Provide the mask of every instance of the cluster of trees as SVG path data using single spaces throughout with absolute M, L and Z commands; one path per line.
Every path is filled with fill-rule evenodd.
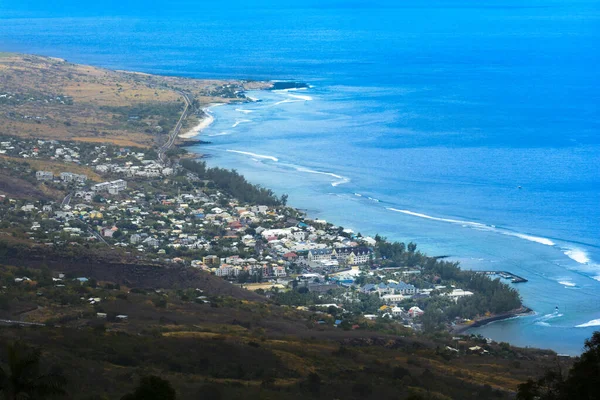
M 508 312 L 520 308 L 522 304 L 518 292 L 498 279 L 494 280 L 483 274 L 467 270 L 462 270 L 457 262 L 451 262 L 429 257 L 416 250 L 417 245 L 411 242 L 407 245 L 400 242 L 388 242 L 385 237 L 377 235 L 375 238 L 377 243 L 376 254 L 383 264 L 391 266 L 399 266 L 420 267 L 422 275 L 432 281 L 437 280 L 454 284 L 459 287 L 474 292 L 474 295 L 459 299 L 457 303 L 435 297 L 417 302 L 420 307 L 426 310 L 426 314 L 423 318 L 424 326 L 429 329 L 436 329 L 442 327 L 444 323 L 452 320 L 456 317 L 473 318 L 487 313 L 498 314 Z
M 376 241 L 376 257 L 381 260 L 382 263 L 389 267 L 402 266 L 416 267 L 423 259 L 427 259 L 426 256 L 417 250 L 417 245 L 410 241 L 407 246 L 404 242 L 389 242 L 386 237 L 376 235 L 375 239 Z
M 181 160 L 181 165 L 186 169 L 196 174 L 200 179 L 213 181 L 218 188 L 239 200 L 246 203 L 258 204 L 272 206 L 284 205 L 287 200 L 287 195 L 284 195 L 280 198 L 276 197 L 272 190 L 250 183 L 240 174 L 236 171 L 217 167 L 213 168 L 207 168 L 206 163 L 189 160 Z
M 63 398 L 67 397 L 66 387 L 67 383 L 65 376 L 54 367 L 44 369 L 40 350 L 29 346 L 21 342 L 17 342 L 7 345 L 6 350 L 6 364 L 0 367 L 0 391 L 2 398 L 7 400 Z M 138 385 L 133 392 L 123 395 L 120 400 L 175 400 L 177 396 L 176 392 L 169 381 L 153 375 L 142 376 Z M 217 400 L 222 397 L 220 389 L 216 385 L 206 384 L 199 388 L 198 393 L 199 398 Z
M 315 310 L 322 304 L 341 303 L 342 306 L 348 313 L 356 315 L 376 313 L 383 304 L 383 303 L 377 295 L 371 294 L 357 293 L 357 298 L 352 300 L 346 299 L 340 300 L 339 296 L 343 293 L 343 290 L 337 289 L 324 293 L 310 292 L 307 287 L 302 286 L 293 290 L 282 292 L 277 291 L 273 293 L 271 298 L 278 304 L 282 305 L 297 306 L 311 306 L 315 306 Z
M 600 399 L 600 332 L 596 331 L 591 338 L 585 341 L 584 352 L 579 359 L 568 372 L 564 375 L 559 363 L 555 370 L 548 370 L 542 377 L 537 380 L 530 379 L 526 382 L 520 385 L 518 389 L 517 400 L 569 400 L 573 399 L 584 400 L 596 400 Z
M 462 287 L 474 292 L 474 295 L 460 299 L 456 305 L 448 310 L 451 317 L 456 316 L 464 316 L 469 318 L 489 312 L 496 314 L 507 312 L 520 308 L 522 305 L 520 297 L 517 290 L 503 283 L 498 279 L 492 280 L 487 276 L 477 272 L 461 269 L 458 263 L 452 262 L 442 261 L 430 258 L 423 266 L 423 273 L 439 276 L 442 280 L 447 281 L 455 282 Z

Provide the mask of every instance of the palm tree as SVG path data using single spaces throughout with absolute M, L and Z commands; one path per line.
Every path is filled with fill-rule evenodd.
M 60 374 L 56 373 L 42 373 L 40 367 L 41 351 L 30 347 L 20 342 L 7 345 L 7 369 L 0 365 L 0 390 L 5 400 L 18 400 L 25 399 L 29 400 L 44 399 L 65 394 L 64 387 L 66 383 L 66 379 Z

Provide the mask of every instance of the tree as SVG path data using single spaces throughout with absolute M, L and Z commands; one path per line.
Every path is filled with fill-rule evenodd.
M 558 364 L 556 369 L 547 371 L 544 376 L 536 381 L 530 379 L 518 387 L 517 400 L 567 400 L 571 399 L 586 400 L 600 400 L 600 332 L 596 331 L 591 338 L 585 341 L 584 351 L 579 360 L 574 363 L 565 380 L 563 376 L 560 364 Z
M 21 342 L 17 342 L 7 346 L 6 354 L 7 356 L 7 364 L 6 368 L 0 366 L 0 391 L 4 394 L 4 398 L 8 400 L 44 398 L 49 398 L 55 396 L 61 396 L 66 394 L 64 387 L 66 384 L 66 379 L 60 374 L 56 372 L 45 373 L 41 372 L 41 351 L 30 347 Z
M 308 375 L 308 381 L 307 379 L 308 387 L 309 391 L 315 395 L 317 395 L 320 391 L 321 383 L 321 379 L 319 375 L 313 372 Z
M 221 400 L 222 398 L 221 392 L 218 386 L 211 384 L 203 384 L 199 389 L 197 393 L 198 399 L 205 400 Z
M 338 312 L 338 308 L 335 306 L 332 305 L 327 308 L 327 313 L 335 317 L 336 316 Z
M 176 393 L 169 381 L 153 375 L 149 375 L 141 378 L 138 386 L 133 393 L 125 394 L 120 400 L 176 400 Z
M 585 341 L 584 352 L 581 356 L 580 360 L 575 363 L 569 373 L 568 377 L 565 382 L 563 397 L 567 395 L 571 395 L 573 399 L 575 398 L 583 400 L 600 399 L 600 331 L 595 331 L 591 338 Z
M 410 242 L 407 247 L 409 252 L 412 253 L 414 253 L 416 251 L 417 245 L 415 243 L 411 242 Z

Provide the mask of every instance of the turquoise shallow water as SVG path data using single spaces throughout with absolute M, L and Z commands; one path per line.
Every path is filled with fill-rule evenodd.
M 257 3 L 228 2 L 207 7 L 191 1 L 122 2 L 82 5 L 70 0 L 46 3 L 29 0 L 15 4 L 0 1 L 0 47 L 4 50 L 40 53 L 108 67 L 187 76 L 306 80 L 314 86 L 306 91 L 249 93 L 262 102 L 213 108 L 216 121 L 203 135 L 214 143 L 195 150 L 213 155 L 209 163 L 238 169 L 253 181 L 290 195 L 290 202 L 314 215 L 368 234 L 380 233 L 394 239 L 415 241 L 427 252 L 459 259 L 465 268 L 510 270 L 530 280 L 518 286 L 524 300 L 538 315 L 495 323 L 476 330 L 487 336 L 517 344 L 551 348 L 564 353 L 579 353 L 584 339 L 600 326 L 600 122 L 599 113 L 600 9 L 598 1 L 493 1 L 481 3 L 446 1 L 404 3 L 377 1 L 365 5 L 342 2 L 279 2 L 264 0 Z

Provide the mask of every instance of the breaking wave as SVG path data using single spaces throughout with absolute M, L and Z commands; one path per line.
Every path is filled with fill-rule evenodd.
M 509 230 L 498 228 L 494 225 L 488 225 L 477 222 L 445 218 L 435 217 L 428 215 L 407 210 L 403 210 L 389 207 L 387 209 L 391 211 L 398 212 L 413 216 L 436 221 L 458 224 L 464 227 L 470 227 L 478 230 L 491 231 L 499 233 L 504 235 L 516 237 L 533 242 L 549 246 L 555 246 L 555 244 L 552 240 L 545 238 L 521 233 L 513 232 Z
M 343 184 L 350 182 L 350 179 L 346 177 L 329 172 L 317 171 L 309 169 L 308 168 L 295 166 L 294 168 L 298 171 L 300 172 L 304 172 L 308 173 L 325 175 L 330 176 L 337 179 L 333 182 L 330 184 L 335 187 L 340 185 Z
M 232 132 L 224 131 L 223 131 L 219 133 L 211 134 L 210 134 L 206 136 L 212 137 L 219 136 L 223 136 L 232 134 Z
M 564 251 L 565 256 L 566 255 L 573 260 L 581 264 L 587 264 L 591 261 L 590 260 L 586 252 L 580 249 L 569 249 Z
M 232 126 L 232 128 L 234 128 L 241 124 L 241 123 L 252 122 L 252 120 L 246 119 L 239 119 L 241 120 L 236 120 L 236 121 Z
M 228 152 L 236 153 L 251 156 L 255 158 L 272 160 L 273 161 L 278 163 L 279 159 L 273 156 L 257 154 L 255 153 L 242 151 L 234 150 L 225 150 Z
M 577 325 L 574 327 L 580 328 L 591 327 L 600 326 L 600 319 L 597 319 L 589 321 L 588 322 L 583 324 Z
M 559 281 L 558 283 L 565 286 L 570 287 L 575 287 L 576 285 L 576 284 L 570 281 Z

